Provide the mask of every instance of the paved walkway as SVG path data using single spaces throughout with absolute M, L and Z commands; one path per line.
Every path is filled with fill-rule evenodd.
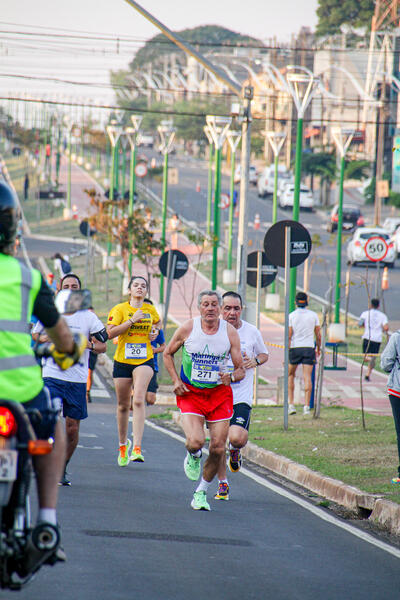
M 360 408 L 360 364 L 348 359 L 346 371 L 324 371 L 324 383 L 322 393 L 322 403 L 327 404 L 343 405 L 353 408 Z M 210 288 L 210 281 L 191 266 L 183 279 L 173 281 L 169 315 L 176 323 L 180 323 L 197 314 L 197 296 L 200 291 L 206 288 Z M 270 351 L 270 357 L 266 365 L 259 369 L 259 374 L 271 384 L 271 390 L 270 394 L 263 392 L 261 400 L 276 401 L 278 380 L 283 374 L 283 363 L 284 359 L 283 348 L 284 331 L 283 327 L 264 315 L 261 315 L 260 326 L 263 338 Z M 367 412 L 380 414 L 391 414 L 390 404 L 386 393 L 386 375 L 374 371 L 370 382 L 363 382 L 364 407 Z M 78 218 L 84 218 L 90 209 L 88 197 L 83 190 L 94 186 L 99 189 L 94 180 L 82 169 L 73 163 L 72 168 L 72 204 L 76 205 Z M 197 263 L 197 254 L 193 254 L 193 249 L 182 235 L 178 237 L 178 247 L 187 254 L 192 265 Z M 158 301 L 159 295 L 159 278 L 154 278 L 151 285 L 153 298 Z M 62 159 L 60 174 L 60 182 L 65 183 L 67 179 L 67 162 Z M 144 266 L 139 263 L 134 263 L 135 272 L 145 275 Z M 207 260 L 210 256 L 206 254 L 202 259 Z

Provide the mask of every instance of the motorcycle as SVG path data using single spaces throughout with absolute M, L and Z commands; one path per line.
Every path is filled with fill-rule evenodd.
M 40 412 L 25 410 L 24 404 L 0 399 L 0 588 L 4 589 L 19 590 L 30 581 L 44 564 L 53 565 L 59 560 L 56 555 L 60 542 L 59 529 L 49 523 L 42 523 L 32 526 L 32 519 L 30 503 L 30 486 L 33 472 L 32 457 L 51 453 L 53 444 L 53 439 L 43 440 L 37 439 L 31 422 L 41 417 Z M 70 314 L 91 307 L 91 298 L 89 290 L 70 291 L 64 290 L 57 295 L 56 304 L 61 314 Z M 38 358 L 51 357 L 54 350 L 53 344 L 35 344 L 34 351 Z

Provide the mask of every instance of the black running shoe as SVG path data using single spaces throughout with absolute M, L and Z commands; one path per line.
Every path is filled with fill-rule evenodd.
M 71 482 L 68 476 L 66 469 L 65 468 L 63 475 L 60 480 L 59 485 L 66 486 L 70 486 L 71 484 Z

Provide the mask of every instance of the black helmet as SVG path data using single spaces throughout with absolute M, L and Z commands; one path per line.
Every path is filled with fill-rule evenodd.
M 16 237 L 18 224 L 19 212 L 19 208 L 18 201 L 14 192 L 5 182 L 0 181 L 0 250 L 14 243 Z

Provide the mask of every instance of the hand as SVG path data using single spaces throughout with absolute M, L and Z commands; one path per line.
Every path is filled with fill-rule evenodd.
M 154 331 L 156 332 L 150 332 L 149 337 L 149 339 L 152 343 L 152 341 L 156 341 L 154 340 L 158 337 L 159 331 L 157 330 Z
M 252 368 L 257 367 L 257 362 L 256 364 L 255 358 L 249 358 L 245 352 L 243 354 L 243 365 L 245 369 L 249 369 Z
M 174 387 L 173 388 L 175 395 L 180 396 L 181 396 L 190 391 L 180 379 L 174 383 Z
M 231 383 L 231 378 L 230 380 L 231 373 L 225 372 L 224 373 L 220 373 L 220 375 L 221 383 L 226 386 L 229 386 Z
M 62 370 L 66 370 L 78 362 L 80 358 L 83 354 L 87 347 L 87 339 L 85 335 L 80 333 L 74 334 L 74 348 L 71 354 L 67 353 L 60 352 L 56 350 L 54 344 L 51 345 L 50 350 L 50 354 L 55 362 Z
M 129 320 L 134 323 L 135 323 L 141 320 L 144 316 L 144 314 L 142 310 L 140 309 L 138 309 L 135 313 Z

